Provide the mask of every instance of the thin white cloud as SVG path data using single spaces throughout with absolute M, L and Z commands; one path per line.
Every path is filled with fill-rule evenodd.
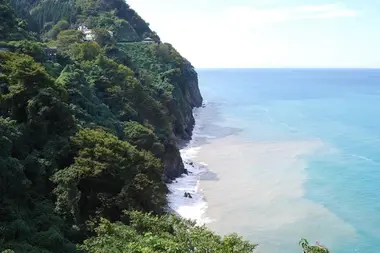
M 301 12 L 322 12 L 335 10 L 338 8 L 339 10 L 339 6 L 336 4 L 325 4 L 321 5 L 313 5 L 299 6 L 295 8 L 296 11 Z
M 322 19 L 329 18 L 350 17 L 354 17 L 358 15 L 358 13 L 356 10 L 350 9 L 338 4 L 328 4 L 324 5 L 302 6 L 296 8 L 295 12 L 298 14 L 301 14 L 301 18 Z
M 350 25 L 350 20 L 342 22 L 333 22 L 329 25 L 330 20 L 356 17 L 361 13 L 342 4 L 298 5 L 299 6 L 279 5 L 261 5 L 250 4 L 238 6 L 221 4 L 211 4 L 211 0 L 195 0 L 190 2 L 186 0 L 129 0 L 128 3 L 143 17 L 148 21 L 163 40 L 171 43 L 187 58 L 197 67 L 244 67 L 267 66 L 323 66 L 329 64 L 333 66 L 341 66 L 345 64 L 352 64 L 353 60 L 349 58 L 353 53 L 348 53 L 348 48 L 356 48 L 367 41 L 359 42 L 358 39 L 352 40 L 347 40 L 351 35 L 347 33 L 346 29 L 338 29 L 338 27 L 344 27 L 346 22 Z M 317 22 L 320 20 L 326 20 L 329 22 Z
M 337 10 L 331 11 L 324 13 L 317 14 L 311 17 L 311 18 L 318 19 L 337 18 L 342 17 L 355 17 L 359 14 L 357 12 L 353 10 L 346 9 L 344 10 Z
M 260 9 L 243 6 L 231 7 L 227 10 L 226 17 L 223 17 L 223 20 L 229 16 L 232 20 L 237 21 L 249 23 L 252 25 L 261 25 L 282 22 L 294 20 L 313 19 L 341 18 L 346 17 L 354 17 L 358 15 L 358 12 L 355 10 L 346 8 L 345 6 L 338 4 L 326 4 L 322 5 L 310 5 L 298 6 L 291 8 Z

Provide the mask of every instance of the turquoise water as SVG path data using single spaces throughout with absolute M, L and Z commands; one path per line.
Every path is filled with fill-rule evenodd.
M 253 141 L 266 141 L 320 139 L 325 145 L 325 151 L 308 156 L 306 169 L 307 179 L 305 186 L 306 198 L 323 206 L 355 229 L 355 238 L 336 243 L 332 251 L 337 253 L 356 252 L 375 253 L 380 252 L 380 112 L 380 70 L 340 69 L 329 70 L 325 69 L 308 70 L 292 69 L 257 69 L 253 70 L 198 70 L 202 94 L 207 102 L 218 104 L 218 119 L 222 125 L 243 129 L 241 133 L 246 139 Z

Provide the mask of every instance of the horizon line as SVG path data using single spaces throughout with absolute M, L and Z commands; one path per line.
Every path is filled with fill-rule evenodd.
M 234 70 L 238 69 L 242 70 L 263 69 L 280 69 L 278 70 L 285 69 L 289 69 L 289 70 L 293 69 L 302 70 L 318 70 L 316 69 L 325 70 L 380 70 L 380 67 L 194 67 L 195 69 L 206 70 Z

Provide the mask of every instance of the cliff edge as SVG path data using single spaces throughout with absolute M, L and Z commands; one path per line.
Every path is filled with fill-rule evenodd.
M 178 147 L 179 142 L 190 139 L 194 124 L 192 109 L 202 104 L 202 99 L 198 86 L 197 74 L 191 64 L 176 51 L 172 45 L 162 42 L 158 35 L 150 29 L 148 24 L 123 0 L 0 0 L 0 15 L 6 17 L 0 25 L 0 211 L 0 249 L 9 248 L 17 252 L 77 252 L 75 245 L 88 237 L 91 229 L 89 222 L 103 218 L 113 221 L 123 220 L 125 209 L 160 214 L 165 213 L 167 202 L 166 195 L 168 190 L 165 184 L 184 172 L 183 164 Z

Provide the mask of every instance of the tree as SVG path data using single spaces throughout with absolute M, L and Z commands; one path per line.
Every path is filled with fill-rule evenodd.
M 133 121 L 125 122 L 124 133 L 125 139 L 133 145 L 140 149 L 144 149 L 150 151 L 154 154 L 159 156 L 163 154 L 164 150 L 164 146 L 160 142 L 157 136 L 154 134 L 153 129 L 142 125 L 137 122 Z
M 87 239 L 79 248 L 89 253 L 108 252 L 120 252 L 151 253 L 156 252 L 179 253 L 187 252 L 200 253 L 232 253 L 236 252 L 241 253 L 251 253 L 257 246 L 244 240 L 235 234 L 233 234 L 223 237 L 216 235 L 203 227 L 196 226 L 194 222 L 184 220 L 172 215 L 156 216 L 155 215 L 133 211 L 131 212 L 125 212 L 129 221 L 129 226 L 120 222 L 112 223 L 105 219 L 101 219 L 100 223 L 95 230 L 97 236 Z
M 31 142 L 38 147 L 46 143 L 48 137 L 52 135 L 63 135 L 68 132 L 75 131 L 76 126 L 74 118 L 63 96 L 56 90 L 51 87 L 45 89 L 41 89 L 36 96 L 29 100 L 26 109 L 28 117 L 28 123 L 27 121 L 28 130 L 33 138 Z
M 22 20 L 17 18 L 14 12 L 14 11 L 9 4 L 9 1 L 4 0 L 0 0 L 0 40 L 7 40 L 22 39 L 26 33 L 25 30 L 26 25 L 25 21 Z
M 17 149 L 22 149 L 26 147 L 22 145 L 25 128 L 21 126 L 15 121 L 0 117 L 0 211 L 1 215 L 0 224 L 0 249 L 12 249 L 4 252 L 25 252 L 38 253 L 59 252 L 61 253 L 74 252 L 73 245 L 68 242 L 64 237 L 62 232 L 64 228 L 63 220 L 52 213 L 51 202 L 47 199 L 41 201 L 38 189 L 44 189 L 40 186 L 46 181 L 45 174 L 48 171 L 39 171 L 39 166 L 36 158 L 33 163 L 31 154 L 24 160 L 15 156 Z M 41 161 L 43 156 L 39 156 L 38 152 L 33 152 Z
M 83 12 L 87 14 L 87 12 L 90 12 L 91 14 L 91 10 L 96 10 L 97 0 L 76 0 L 76 4 L 80 9 Z
M 104 12 L 99 15 L 99 17 L 95 18 L 89 20 L 91 25 L 91 27 L 96 27 L 112 31 L 113 33 L 113 37 L 117 39 L 119 41 L 139 41 L 139 36 L 129 22 L 124 19 L 118 18 L 115 12 L 117 11 L 113 10 L 114 11 Z
M 25 54 L 30 56 L 34 58 L 36 61 L 41 62 L 43 61 L 45 56 L 43 51 L 43 47 L 42 43 L 28 40 L 21 40 L 19 41 L 13 41 L 8 43 L 8 46 L 12 47 L 12 51 L 16 52 L 20 54 Z
M 82 127 L 86 127 L 101 126 L 116 135 L 120 134 L 122 131 L 122 124 L 111 111 L 109 107 L 102 103 L 100 99 L 96 96 L 93 88 L 90 84 L 85 71 L 76 65 L 67 65 L 61 72 L 59 76 L 56 80 L 57 85 L 67 90 L 68 96 L 68 103 L 77 121 L 76 122 Z
M 119 219 L 123 209 L 153 211 L 161 213 L 166 204 L 166 189 L 161 180 L 163 169 L 161 162 L 150 153 L 146 151 L 139 151 L 127 142 L 118 140 L 115 136 L 102 130 L 82 129 L 72 140 L 74 148 L 78 150 L 73 164 L 55 174 L 53 180 L 57 185 L 55 192 L 57 196 L 57 210 L 67 217 L 72 217 L 77 225 L 80 225 L 91 216 L 98 215 L 115 220 Z
M 59 33 L 57 37 L 57 48 L 60 53 L 64 55 L 69 56 L 70 55 L 70 51 L 72 47 L 75 43 L 80 43 L 84 41 L 84 34 L 81 32 L 77 30 L 64 30 Z
M 46 24 L 50 23 L 55 24 L 62 20 L 66 20 L 71 24 L 75 23 L 78 12 L 78 8 L 75 4 L 74 0 L 66 1 L 47 0 L 41 1 L 42 0 L 31 1 L 27 1 L 21 0 L 21 2 L 17 8 L 24 8 L 25 4 L 31 4 L 28 10 L 33 19 L 38 22 L 39 29 L 43 29 Z M 12 1 L 18 1 L 14 0 Z
M 56 24 L 54 25 L 48 33 L 48 37 L 51 39 L 55 40 L 60 32 L 64 30 L 69 29 L 70 25 L 68 21 L 66 20 L 61 20 Z
M 322 245 L 321 246 L 318 242 L 317 245 L 311 246 L 310 246 L 309 242 L 305 239 L 301 239 L 299 243 L 299 244 L 302 248 L 303 249 L 303 253 L 330 253 L 330 251 Z
M 13 143 L 22 135 L 18 128 L 16 122 L 11 120 L 0 117 L 0 184 L 0 203 L 3 202 L 5 197 L 11 197 L 15 198 L 19 197 L 24 196 L 24 191 L 26 191 L 30 183 L 23 173 L 23 166 L 19 160 L 11 157 L 12 147 L 13 149 Z
M 102 47 L 107 46 L 105 45 L 110 45 L 114 43 L 114 41 L 111 34 L 106 29 L 102 29 L 98 28 L 99 29 L 94 29 L 93 31 L 95 35 L 95 41 Z
M 101 54 L 102 50 L 98 44 L 99 43 L 93 42 L 84 42 L 82 43 L 76 43 L 72 46 L 70 54 L 71 54 L 72 59 L 79 61 L 91 61 L 96 60 L 99 55 Z
M 12 53 L 0 53 L 0 69 L 5 75 L 7 92 L 3 93 L 0 93 L 0 98 L 3 102 L 1 110 L 5 111 L 7 116 L 12 116 L 13 119 L 19 122 L 26 121 L 27 119 L 27 113 L 26 109 L 29 99 L 38 94 L 39 90 L 48 87 L 54 87 L 54 83 L 51 77 L 47 73 L 42 65 L 35 62 L 33 58 L 29 56 Z

